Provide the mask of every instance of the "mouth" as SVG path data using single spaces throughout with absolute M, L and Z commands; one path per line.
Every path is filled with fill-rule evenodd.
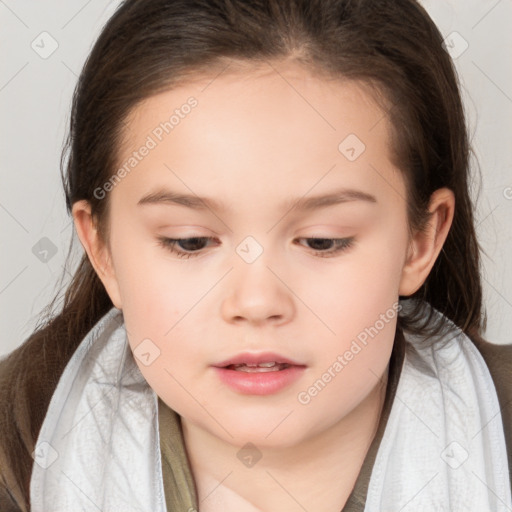
M 267 352 L 265 353 L 244 353 L 214 365 L 217 375 L 223 383 L 233 390 L 241 394 L 260 395 L 267 395 L 277 393 L 291 385 L 302 376 L 306 366 L 297 362 L 274 353 Z
M 226 369 L 231 370 L 252 373 L 273 372 L 280 371 L 293 366 L 287 363 L 279 363 L 272 361 L 273 362 L 258 363 L 260 364 L 253 363 L 231 364 L 225 367 Z
M 279 371 L 287 368 L 291 366 L 305 366 L 299 362 L 273 352 L 260 352 L 256 353 L 252 352 L 244 352 L 218 363 L 213 365 L 218 368 L 230 369 L 230 370 L 251 372 L 252 371 Z

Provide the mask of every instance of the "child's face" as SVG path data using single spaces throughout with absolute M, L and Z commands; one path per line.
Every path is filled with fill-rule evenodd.
M 111 255 L 115 277 L 108 287 L 111 298 L 123 311 L 130 343 L 142 373 L 157 394 L 187 421 L 235 445 L 287 446 L 324 432 L 367 405 L 387 367 L 396 329 L 396 308 L 408 246 L 405 185 L 401 173 L 390 163 L 389 126 L 385 115 L 358 85 L 317 79 L 296 67 L 280 68 L 280 75 L 267 66 L 263 72 L 220 76 L 171 90 L 145 101 L 129 118 L 119 164 L 130 170 L 111 191 Z M 273 352 L 303 365 L 288 384 L 265 394 L 259 386 L 242 391 L 225 383 L 215 365 L 242 353 Z M 161 190 L 214 199 L 222 208 L 193 208 L 169 202 L 137 204 L 144 196 Z M 289 202 L 337 192 L 345 200 L 315 209 L 289 210 Z M 213 239 L 186 242 L 175 249 L 199 252 L 197 256 L 182 259 L 158 242 L 158 238 L 209 237 Z M 225 369 L 242 382 L 254 381 L 255 374 Z M 313 238 L 350 240 L 337 253 L 337 242 L 307 240 Z M 269 385 L 275 373 L 257 373 Z

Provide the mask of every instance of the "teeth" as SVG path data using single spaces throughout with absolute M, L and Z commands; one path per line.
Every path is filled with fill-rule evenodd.
M 281 368 L 278 366 L 268 367 L 250 366 L 242 365 L 238 365 L 234 367 L 236 371 L 248 372 L 252 372 L 256 373 L 261 372 L 270 372 L 279 371 Z
M 265 362 L 263 363 L 246 363 L 238 364 L 234 365 L 235 368 L 242 367 L 256 368 L 259 367 L 266 368 L 270 368 L 276 365 L 278 363 L 274 362 Z
M 241 364 L 231 365 L 234 370 L 246 372 L 260 372 L 279 371 L 290 366 L 286 363 L 266 362 L 264 363 L 255 364 L 253 363 Z

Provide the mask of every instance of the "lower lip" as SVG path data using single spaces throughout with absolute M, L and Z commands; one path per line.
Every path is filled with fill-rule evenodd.
M 253 395 L 268 395 L 276 393 L 295 382 L 302 374 L 305 368 L 304 366 L 291 366 L 285 369 L 277 371 L 259 372 L 245 372 L 216 367 L 215 368 L 222 382 L 239 393 Z

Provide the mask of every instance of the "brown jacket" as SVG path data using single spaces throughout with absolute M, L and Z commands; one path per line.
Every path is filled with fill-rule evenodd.
M 52 395 L 71 353 L 63 355 L 58 343 L 54 347 L 26 343 L 0 361 L 0 512 L 11 512 L 30 511 L 29 495 L 33 450 Z M 192 475 L 185 451 L 179 416 L 166 406 L 163 402 L 159 401 L 159 424 L 161 436 L 162 465 L 167 506 L 169 511 L 186 511 L 192 508 L 198 510 L 197 498 Z M 512 345 L 495 345 L 482 340 L 473 340 L 487 363 L 495 384 L 500 404 L 506 440 L 509 467 L 512 467 Z M 342 512 L 363 512 L 371 471 L 389 414 L 398 382 L 403 355 L 403 347 L 396 343 L 391 360 L 386 400 L 377 433 L 370 447 L 353 490 Z M 15 461 L 9 458 L 6 451 L 7 446 L 14 447 Z

